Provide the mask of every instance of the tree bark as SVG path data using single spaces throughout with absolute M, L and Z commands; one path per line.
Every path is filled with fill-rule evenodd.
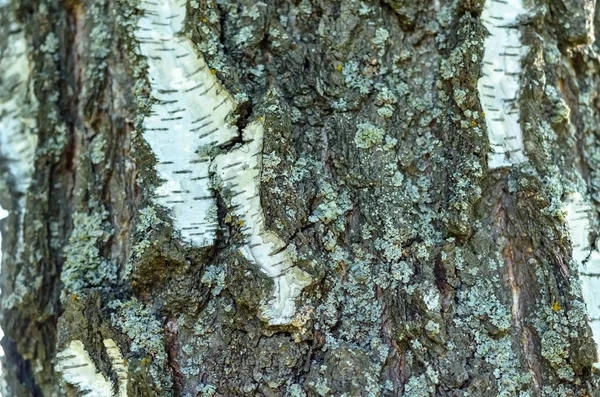
M 595 0 L 237 0 L 0 0 L 0 205 L 10 213 L 0 224 L 2 233 L 1 316 L 4 396 L 600 396 L 594 367 L 598 360 L 600 309 L 595 303 L 600 263 L 596 242 L 600 207 L 600 63 L 594 30 L 600 23 Z

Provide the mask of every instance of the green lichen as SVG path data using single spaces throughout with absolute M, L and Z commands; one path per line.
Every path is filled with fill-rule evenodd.
M 377 46 L 383 46 L 389 38 L 390 35 L 389 31 L 384 28 L 377 28 L 375 38 L 372 39 L 373 44 Z
M 385 45 L 388 40 L 390 36 L 390 32 L 384 28 L 378 28 L 375 33 L 375 37 L 371 40 L 374 45 L 379 49 L 378 54 L 379 57 L 383 57 L 385 54 Z
M 319 396 L 326 396 L 330 395 L 331 388 L 327 386 L 327 380 L 325 379 L 320 379 L 317 381 L 311 381 L 310 380 L 309 385 L 313 387 Z
M 386 119 L 392 118 L 394 110 L 392 106 L 388 104 L 387 104 L 382 107 L 377 110 L 379 111 L 377 111 L 380 116 Z
M 337 230 L 343 230 L 344 226 L 344 219 L 342 215 L 349 211 L 352 207 L 351 200 L 347 193 L 341 192 L 338 193 L 330 184 L 324 181 L 322 181 L 321 191 L 319 193 L 319 198 L 320 202 L 313 214 L 309 216 L 309 221 L 314 222 L 322 221 L 326 224 L 333 224 L 333 227 Z
M 199 397 L 211 397 L 216 394 L 216 388 L 214 385 L 204 384 L 202 385 L 198 385 L 196 388 L 196 393 L 197 391 Z
M 202 284 L 212 287 L 212 292 L 213 296 L 218 296 L 225 287 L 226 268 L 221 267 L 219 266 L 211 265 L 206 268 L 201 279 Z
M 288 34 L 272 26 L 269 30 L 269 35 L 272 41 L 272 46 L 277 49 L 280 48 L 285 48 L 287 43 L 289 46 L 290 37 Z
M 241 28 L 235 40 L 236 44 L 240 46 L 245 44 L 251 40 L 255 33 L 254 31 L 254 27 L 250 26 L 246 26 L 242 28 Z
M 298 6 L 298 9 L 303 13 L 306 15 L 310 15 L 312 12 L 312 6 L 310 1 L 308 0 L 302 0 Z
M 137 298 L 132 298 L 127 301 L 115 300 L 109 303 L 108 307 L 113 311 L 111 318 L 112 324 L 116 327 L 129 338 L 129 350 L 140 358 L 144 362 L 149 363 L 149 371 L 156 389 L 162 393 L 161 395 L 169 395 L 172 389 L 170 372 L 167 369 L 168 357 L 164 347 L 164 336 L 161 323 L 156 317 L 149 307 L 138 301 Z M 137 370 L 143 370 L 142 366 Z
M 303 389 L 301 385 L 297 384 L 293 384 L 289 385 L 286 392 L 287 392 L 289 397 L 305 397 L 307 396 Z
M 468 95 L 468 92 L 465 90 L 459 88 L 455 88 L 454 93 L 454 99 L 459 106 L 462 106 L 464 102 Z
M 355 89 L 361 94 L 366 95 L 372 90 L 373 82 L 370 76 L 371 72 L 369 72 L 366 68 L 359 72 L 359 66 L 358 62 L 354 61 L 349 61 L 344 64 L 342 71 L 343 76 L 345 77 L 345 81 L 346 85 L 350 88 Z
M 149 206 L 139 210 L 139 215 L 138 222 L 136 226 L 136 231 L 139 233 L 146 233 L 155 228 L 161 226 L 164 222 L 158 217 L 155 207 Z
M 125 275 L 131 274 L 133 267 L 133 261 L 141 258 L 148 248 L 155 244 L 157 242 L 146 237 L 154 231 L 158 230 L 160 226 L 164 224 L 164 221 L 160 219 L 154 207 L 149 206 L 139 210 L 138 214 L 138 218 L 136 226 L 136 233 L 140 239 L 132 246 L 132 255 L 125 268 Z
M 66 259 L 61 274 L 61 281 L 63 282 L 65 291 L 75 293 L 85 288 L 96 287 L 115 280 L 117 271 L 116 266 L 109 260 L 102 257 L 100 251 L 101 246 L 108 241 L 112 232 L 106 221 L 108 213 L 102 209 L 90 215 L 86 213 L 76 212 L 73 216 L 73 230 L 64 251 Z M 103 208 L 99 205 L 92 205 L 91 208 Z
M 410 378 L 405 386 L 404 392 L 404 396 L 409 397 L 429 397 L 433 395 L 435 390 L 434 386 L 427 380 L 426 375 L 423 374 L 419 376 L 415 376 Z
M 281 162 L 281 158 L 274 152 L 270 152 L 272 153 L 263 155 L 262 160 L 261 181 L 264 182 L 268 182 L 272 180 L 276 176 L 277 172 L 277 167 Z
M 92 140 L 90 156 L 90 159 L 92 163 L 97 165 L 104 161 L 105 157 L 104 149 L 106 145 L 106 141 L 103 134 L 99 134 Z
M 407 285 L 411 279 L 414 273 L 413 267 L 410 267 L 408 263 L 404 261 L 399 261 L 392 264 L 392 271 L 391 275 L 394 281 L 400 282 L 402 284 Z
M 431 321 L 428 321 L 425 327 L 426 331 L 434 335 L 438 334 L 440 331 L 440 325 L 437 323 L 430 320 Z
M 263 2 L 257 2 L 257 3 L 248 8 L 245 8 L 242 14 L 242 16 L 246 16 L 255 21 L 259 19 L 261 15 L 260 10 L 259 12 L 259 7 L 267 7 L 267 5 Z
M 566 364 L 570 354 L 569 349 L 570 344 L 564 334 L 563 334 L 551 329 L 544 332 L 541 336 L 541 343 L 542 347 L 541 352 L 542 356 L 550 362 L 552 366 L 557 367 L 557 372 L 560 378 L 572 381 L 574 373 L 572 368 Z
M 569 293 L 573 297 L 568 307 L 561 307 L 561 305 L 539 303 L 540 309 L 534 322 L 536 328 L 540 336 L 542 357 L 546 359 L 554 370 L 559 378 L 570 382 L 575 381 L 574 359 L 580 356 L 579 360 L 589 364 L 594 361 L 596 353 L 594 344 L 586 343 L 589 338 L 585 303 L 582 302 L 580 282 L 577 275 L 573 275 L 570 284 Z M 548 275 L 546 270 L 542 269 L 539 263 L 534 262 L 538 281 L 542 282 Z M 544 285 L 543 290 L 548 292 Z
M 394 174 L 393 178 L 392 176 L 392 185 L 397 187 L 402 186 L 404 180 L 404 176 L 401 172 L 397 171 Z
M 569 123 L 570 119 L 570 109 L 566 103 L 564 99 L 559 96 L 556 88 L 547 84 L 545 87 L 545 92 L 548 98 L 548 99 L 552 101 L 552 113 L 551 122 L 555 124 L 564 123 Z
M 382 143 L 385 132 L 382 128 L 377 127 L 370 123 L 361 123 L 357 125 L 357 130 L 355 134 L 354 141 L 357 147 L 363 149 L 369 149 L 376 145 L 378 145 Z
M 130 339 L 131 343 L 129 347 L 132 352 L 160 357 L 164 355 L 163 338 L 161 323 L 157 320 L 152 312 L 135 298 L 131 298 L 130 300 L 125 302 L 118 300 L 113 301 L 109 304 L 109 308 L 116 310 L 111 317 L 113 324 L 124 332 Z
M 60 42 L 59 40 L 54 33 L 51 33 L 46 36 L 44 43 L 40 46 L 40 50 L 45 53 L 48 54 L 55 54 L 59 47 Z
M 473 341 L 475 349 L 474 356 L 485 361 L 494 368 L 493 373 L 496 379 L 497 395 L 507 397 L 515 395 L 525 390 L 531 381 L 529 373 L 523 369 L 515 352 L 511 335 L 506 333 L 512 327 L 512 316 L 510 310 L 497 299 L 491 282 L 478 277 L 475 285 L 457 294 L 460 301 L 457 313 L 461 318 L 454 320 L 455 325 L 460 329 L 468 330 L 469 336 Z
M 148 239 L 144 239 L 139 242 L 133 245 L 132 250 L 133 258 L 141 258 L 145 251 L 151 246 L 152 246 L 152 242 Z M 130 273 L 132 269 L 130 265 L 128 265 L 126 269 L 126 274 L 130 274 Z
M 210 68 L 219 72 L 220 76 L 226 77 L 230 76 L 232 72 L 225 55 L 221 41 L 221 29 L 219 11 L 219 3 L 210 1 L 199 3 L 197 7 L 198 11 L 193 14 L 195 18 L 188 18 L 187 30 L 193 41 L 197 44 L 199 51 L 203 52 L 204 57 Z M 236 30 L 236 41 L 239 41 L 241 47 L 251 45 L 261 38 L 255 34 L 252 23 L 245 26 L 239 26 Z M 238 13 L 237 8 L 230 8 L 231 16 L 237 16 Z M 248 28 L 241 32 L 244 27 Z

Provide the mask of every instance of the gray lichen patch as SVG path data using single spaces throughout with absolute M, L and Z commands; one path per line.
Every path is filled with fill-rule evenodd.
M 111 236 L 111 230 L 107 223 L 107 212 L 103 211 L 89 215 L 85 213 L 78 212 L 73 215 L 73 229 L 69 238 L 68 244 L 64 249 L 66 259 L 61 273 L 61 277 L 66 293 L 76 293 L 85 288 L 102 286 L 117 279 L 117 269 L 110 259 L 102 257 L 100 250 Z
M 167 365 L 168 356 L 165 350 L 164 332 L 161 323 L 148 306 L 134 298 L 127 301 L 113 300 L 108 307 L 114 311 L 111 315 L 112 324 L 130 339 L 129 351 L 138 357 L 140 365 L 133 372 L 147 373 L 153 386 L 153 394 L 167 396 L 171 395 L 172 390 L 171 375 Z
M 95 165 L 102 163 L 105 159 L 105 152 L 106 140 L 102 134 L 99 134 L 92 140 L 91 145 L 90 161 Z
M 376 145 L 380 144 L 383 140 L 384 130 L 369 123 L 362 123 L 358 124 L 356 133 L 354 139 L 354 141 L 357 147 L 363 149 L 369 149 Z

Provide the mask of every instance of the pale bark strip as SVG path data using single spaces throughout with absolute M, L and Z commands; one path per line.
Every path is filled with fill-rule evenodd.
M 600 253 L 595 247 L 591 238 L 593 231 L 591 226 L 590 217 L 593 213 L 592 208 L 585 198 L 580 193 L 573 193 L 568 196 L 566 201 L 567 219 L 567 224 L 569 228 L 573 249 L 572 258 L 579 271 L 581 281 L 582 295 L 587 307 L 588 319 L 592 334 L 597 346 L 600 346 Z M 598 352 L 600 356 L 600 348 Z M 598 366 L 598 362 L 594 365 Z
M 524 152 L 522 131 L 519 122 L 519 115 L 518 100 L 520 87 L 521 61 L 528 48 L 521 43 L 518 27 L 518 18 L 526 13 L 521 0 L 500 1 L 496 0 L 488 0 L 480 18 L 490 34 L 485 40 L 485 49 L 482 68 L 482 76 L 478 82 L 478 90 L 487 125 L 491 151 L 488 157 L 488 167 L 493 168 L 498 168 L 526 162 L 527 158 Z
M 229 122 L 229 116 L 236 105 L 234 100 L 222 87 L 190 40 L 182 35 L 186 12 L 186 0 L 164 1 L 142 1 L 140 6 L 145 14 L 139 20 L 136 37 L 140 43 L 140 51 L 147 58 L 149 78 L 155 103 L 150 114 L 144 121 L 144 138 L 148 142 L 158 161 L 156 165 L 158 175 L 166 181 L 156 190 L 157 203 L 170 210 L 174 226 L 180 231 L 184 240 L 200 247 L 214 245 L 217 225 L 216 216 L 216 203 L 210 185 L 209 169 L 210 157 L 202 148 L 211 148 L 230 141 L 238 135 L 237 128 Z
M 117 377 L 118 393 L 114 395 L 117 397 L 127 397 L 127 389 L 128 381 L 127 364 L 118 345 L 111 339 L 104 339 L 103 343 L 107 354 L 111 360 L 111 365 L 113 371 Z
M 285 249 L 285 243 L 275 234 L 267 230 L 260 201 L 260 182 L 263 130 L 261 123 L 252 123 L 243 132 L 244 145 L 211 159 L 211 151 L 237 137 L 238 131 L 228 118 L 237 105 L 232 97 L 220 84 L 190 40 L 180 34 L 184 27 L 186 2 L 165 0 L 161 2 L 143 1 L 141 7 L 145 15 L 140 18 L 136 34 L 143 55 L 147 58 L 152 94 L 158 102 L 152 108 L 152 112 L 144 121 L 144 137 L 157 157 L 157 172 L 166 182 L 157 188 L 157 203 L 170 209 L 174 225 L 181 233 L 184 240 L 200 247 L 214 245 L 217 227 L 215 198 L 210 185 L 210 170 L 212 161 L 225 187 L 232 191 L 233 212 L 244 222 L 242 230 L 246 237 L 245 245 L 241 250 L 245 258 L 259 267 L 275 284 L 273 297 L 263 308 L 263 315 L 272 324 L 285 324 L 291 322 L 295 311 L 295 301 L 302 289 L 310 283 L 310 275 L 296 268 Z
M 67 348 L 57 354 L 57 362 L 55 369 L 60 372 L 65 383 L 75 386 L 87 397 L 127 397 L 128 375 L 126 362 L 118 345 L 111 339 L 104 339 L 103 343 L 106 353 L 110 359 L 112 372 L 117 376 L 117 393 L 114 392 L 112 383 L 97 367 L 91 358 L 84 345 L 80 340 L 74 340 L 70 342 Z
M 87 352 L 83 343 L 79 340 L 75 340 L 70 342 L 67 348 L 57 354 L 57 359 L 56 370 L 62 374 L 63 380 L 67 383 L 77 387 L 86 397 L 109 397 L 113 396 L 112 385 L 106 377 L 99 371 Z
M 257 264 L 264 273 L 274 281 L 274 288 L 273 297 L 267 306 L 263 307 L 263 314 L 271 324 L 284 324 L 290 322 L 296 311 L 295 300 L 299 295 L 303 288 L 310 284 L 311 278 L 307 273 L 294 266 L 284 243 L 277 235 L 266 228 L 264 214 L 260 200 L 260 179 L 262 159 L 263 125 L 259 122 L 254 122 L 247 126 L 243 132 L 244 144 L 237 148 L 215 158 L 216 171 L 232 194 L 231 199 L 234 213 L 240 217 L 246 245 L 241 249 L 243 256 L 252 263 Z
M 31 67 L 28 56 L 28 45 L 22 27 L 12 21 L 7 39 L 7 45 L 0 54 L 0 87 L 2 91 L 0 95 L 0 157 L 6 160 L 13 190 L 16 194 L 18 206 L 12 210 L 18 210 L 19 226 L 15 256 L 18 261 L 23 249 L 23 228 L 26 194 L 31 182 L 34 166 L 35 151 L 37 146 L 37 129 L 35 115 L 38 106 L 37 101 L 32 91 L 32 86 L 30 77 Z

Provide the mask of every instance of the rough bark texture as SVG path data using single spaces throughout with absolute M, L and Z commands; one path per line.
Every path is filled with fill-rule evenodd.
M 184 241 L 165 208 L 156 204 L 157 157 L 142 135 L 155 100 L 135 31 L 141 13 L 136 0 L 0 1 L 0 55 L 5 53 L 12 21 L 18 23 L 27 43 L 31 93 L 39 104 L 25 109 L 36 126 L 37 143 L 30 186 L 21 190 L 5 153 L 1 163 L 0 204 L 11 213 L 2 223 L 2 339 L 5 396 L 76 396 L 89 394 L 66 360 L 79 357 L 95 364 L 97 390 L 108 384 L 118 396 L 599 396 L 593 368 L 597 354 L 580 288 L 563 202 L 569 193 L 581 190 L 592 203 L 592 226 L 597 227 L 600 208 L 600 65 L 593 33 L 600 28 L 593 0 L 525 0 L 528 15 L 519 21 L 522 42 L 530 47 L 522 61 L 520 118 L 527 162 L 489 170 L 490 146 L 477 88 L 487 32 L 480 18 L 484 0 L 188 0 L 185 33 L 238 105 L 233 119 L 240 132 L 253 121 L 264 125 L 260 195 L 267 228 L 282 240 L 295 265 L 312 279 L 297 299 L 295 317 L 283 325 L 271 325 L 260 312 L 273 291 L 273 280 L 242 255 L 244 222 L 232 208 L 232 192 L 215 180 L 211 188 L 217 204 L 218 228 L 214 245 L 198 248 Z M 213 157 L 244 145 L 242 140 L 219 147 Z M 14 86 L 4 73 L 0 82 L 5 93 Z

